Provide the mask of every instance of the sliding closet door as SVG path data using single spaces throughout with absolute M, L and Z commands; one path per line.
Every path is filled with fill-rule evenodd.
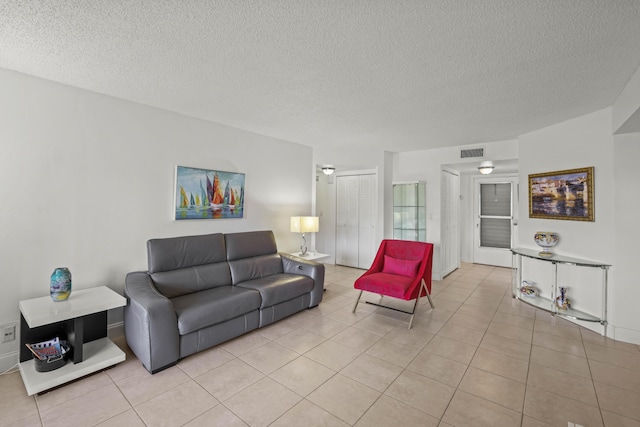
M 336 234 L 336 264 L 359 268 L 369 268 L 376 250 L 375 245 L 375 202 L 376 198 L 374 174 L 342 176 L 336 177 L 337 191 Z
M 359 178 L 359 191 L 358 204 L 359 208 L 358 215 L 358 267 L 368 269 L 371 265 L 377 249 L 375 242 L 375 229 L 376 213 L 374 200 L 376 200 L 375 183 L 375 175 L 361 175 Z

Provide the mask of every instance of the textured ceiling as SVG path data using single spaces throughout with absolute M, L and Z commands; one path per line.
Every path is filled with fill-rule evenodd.
M 66 0 L 0 0 L 0 66 L 62 83 L 311 146 L 373 148 L 402 151 L 515 138 L 521 134 L 611 105 L 640 64 L 640 0 L 462 0 L 458 1 L 402 0 Z

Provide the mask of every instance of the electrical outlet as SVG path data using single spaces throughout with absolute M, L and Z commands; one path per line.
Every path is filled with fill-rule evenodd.
M 1 330 L 2 332 L 2 342 L 4 343 L 12 341 L 16 339 L 16 325 L 14 324 L 6 324 L 8 325 L 3 325 Z

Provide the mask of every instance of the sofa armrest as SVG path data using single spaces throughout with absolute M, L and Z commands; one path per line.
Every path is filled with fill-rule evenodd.
M 293 274 L 304 275 L 311 278 L 314 282 L 314 286 L 311 291 L 310 308 L 318 305 L 321 301 L 323 296 L 325 268 L 324 264 L 309 260 L 299 257 L 284 253 L 280 253 L 283 265 L 283 272 L 289 274 Z
M 146 272 L 133 272 L 126 275 L 124 293 L 128 300 L 128 303 L 124 310 L 124 318 L 125 336 L 129 346 L 149 372 L 153 373 L 176 363 L 179 358 L 179 337 L 176 313 L 170 300 L 162 295 L 156 290 L 150 277 Z

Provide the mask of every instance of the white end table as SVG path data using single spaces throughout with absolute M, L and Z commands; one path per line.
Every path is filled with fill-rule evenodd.
M 125 353 L 107 338 L 107 310 L 126 306 L 126 299 L 105 286 L 80 290 L 74 290 L 67 301 L 55 302 L 48 296 L 20 301 L 19 306 L 21 314 L 20 343 L 20 371 L 28 396 L 38 393 L 116 364 L 125 360 Z M 56 337 L 67 340 L 73 349 L 72 358 L 63 367 L 47 372 L 36 372 L 32 354 L 25 344 L 45 341 Z
M 330 256 L 331 255 L 321 253 L 313 252 L 307 252 L 303 257 L 300 252 L 291 252 L 290 255 L 296 256 L 307 260 L 318 261 L 322 259 L 329 258 Z

